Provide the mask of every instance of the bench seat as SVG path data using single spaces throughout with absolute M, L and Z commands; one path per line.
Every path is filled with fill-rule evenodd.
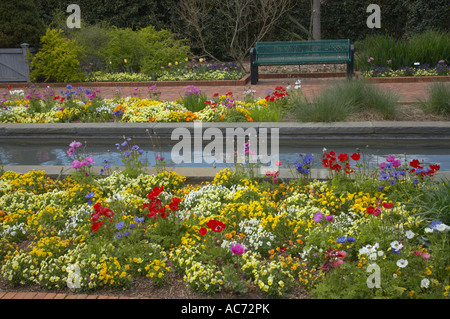
M 320 64 L 347 64 L 347 76 L 351 78 L 353 76 L 354 60 L 354 46 L 350 44 L 350 40 L 333 40 L 311 41 L 265 42 L 259 42 L 250 50 L 251 72 L 251 83 L 255 85 L 258 81 L 258 66 L 285 65 Z

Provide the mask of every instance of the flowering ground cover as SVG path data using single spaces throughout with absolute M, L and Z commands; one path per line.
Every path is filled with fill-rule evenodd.
M 135 170 L 114 171 L 106 163 L 101 175 L 95 177 L 89 170 L 93 160 L 88 156 L 76 157 L 81 142 L 75 141 L 69 145 L 68 156 L 73 157 L 73 175 L 52 180 L 42 170 L 21 174 L 7 171 L 0 174 L 0 276 L 12 286 L 38 285 L 45 289 L 69 288 L 78 291 L 93 292 L 99 289 L 130 289 L 137 280 L 145 280 L 155 287 L 170 286 L 173 273 L 181 276 L 187 288 L 206 296 L 227 292 L 237 295 L 244 294 L 252 287 L 267 297 L 284 298 L 295 288 L 314 298 L 447 298 L 450 289 L 448 235 L 450 186 L 446 180 L 433 179 L 441 167 L 414 161 L 407 162 L 389 155 L 378 167 L 369 169 L 364 161 L 364 154 L 339 154 L 325 150 L 321 159 L 302 153 L 292 167 L 292 179 L 284 180 L 275 172 L 268 172 L 266 176 L 253 178 L 246 167 L 225 168 L 211 182 L 194 185 L 185 184 L 185 178 L 160 166 L 156 175 L 145 174 L 134 161 L 125 162 Z M 311 180 L 310 169 L 313 161 L 318 161 L 329 173 L 327 180 Z M 116 147 L 121 151 L 129 152 L 125 158 L 138 158 L 140 148 L 126 139 Z
M 194 86 L 187 86 L 184 95 L 173 101 L 160 101 L 161 92 L 154 86 L 150 87 L 144 91 L 136 87 L 130 96 L 123 97 L 119 88 L 114 99 L 105 99 L 101 97 L 101 89 L 88 89 L 81 87 L 75 88 L 69 84 L 65 89 L 56 92 L 48 87 L 42 90 L 31 85 L 29 91 L 19 90 L 11 90 L 2 94 L 3 98 L 0 104 L 0 123 L 47 123 L 80 121 L 85 122 L 103 122 L 107 121 L 128 122 L 187 122 L 198 120 L 209 122 L 225 121 L 229 122 L 266 121 L 278 121 L 282 115 L 283 98 L 288 96 L 288 88 L 277 87 L 262 98 L 255 98 L 253 90 L 248 90 L 243 100 L 234 99 L 232 91 L 221 94 L 217 93 L 209 98 Z

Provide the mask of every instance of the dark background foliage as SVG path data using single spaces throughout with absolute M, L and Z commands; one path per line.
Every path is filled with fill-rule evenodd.
M 322 39 L 350 38 L 354 42 L 374 34 L 389 35 L 395 38 L 406 38 L 431 28 L 444 31 L 449 31 L 449 0 L 321 0 L 321 17 Z M 94 0 L 78 0 L 81 10 L 82 23 L 93 24 L 103 23 L 120 28 L 139 29 L 151 25 L 158 29 L 166 29 L 172 31 L 180 38 L 187 38 L 194 53 L 202 54 L 198 40 L 177 13 L 178 0 Z M 23 42 L 27 42 L 36 47 L 39 43 L 38 39 L 45 33 L 45 27 L 54 22 L 54 18 L 62 13 L 67 17 L 66 8 L 73 0 L 2 0 L 0 4 L 0 47 L 17 47 Z M 282 19 L 278 23 L 266 36 L 266 40 L 297 40 L 299 35 L 307 40 L 308 36 L 293 20 L 310 30 L 311 8 L 311 0 L 292 0 L 293 9 Z M 226 44 L 229 36 L 227 29 L 223 24 L 226 19 L 218 14 L 218 10 L 212 10 L 206 20 L 207 29 L 208 49 L 217 57 L 224 60 L 229 59 L 229 49 Z M 366 11 L 367 6 L 372 3 L 380 4 L 382 17 L 380 29 L 369 29 L 365 23 L 369 15 Z

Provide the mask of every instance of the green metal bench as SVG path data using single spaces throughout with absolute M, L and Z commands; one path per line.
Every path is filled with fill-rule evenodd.
M 258 81 L 258 66 L 283 65 L 321 64 L 347 64 L 347 77 L 352 78 L 354 70 L 354 55 L 355 49 L 348 38 L 343 40 L 298 41 L 286 42 L 258 42 L 250 51 L 251 84 L 256 84 Z

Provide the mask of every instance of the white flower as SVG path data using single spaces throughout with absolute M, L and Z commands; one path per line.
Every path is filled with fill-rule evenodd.
M 428 288 L 430 283 L 430 281 L 426 278 L 425 278 L 421 280 L 421 288 Z
M 405 268 L 408 264 L 408 261 L 404 259 L 399 259 L 396 264 L 397 264 L 397 266 L 401 268 Z
M 402 245 L 399 241 L 393 241 L 392 243 L 391 241 L 391 245 L 390 243 L 392 249 L 399 250 L 403 247 L 403 243 Z
M 438 225 L 437 224 L 436 229 L 440 232 L 446 231 L 449 227 L 445 224 L 444 225 L 443 223 Z
M 408 239 L 412 239 L 414 237 L 414 233 L 410 230 L 408 230 L 405 234 L 405 235 Z
M 428 227 L 427 227 L 423 230 L 427 233 L 429 233 L 433 232 L 433 229 L 432 229 Z
M 377 252 L 378 256 L 380 257 L 384 255 L 384 252 L 380 250 L 380 251 Z
M 371 253 L 369 256 L 369 259 L 372 260 L 376 260 L 377 256 L 378 255 L 374 252 L 375 253 Z

